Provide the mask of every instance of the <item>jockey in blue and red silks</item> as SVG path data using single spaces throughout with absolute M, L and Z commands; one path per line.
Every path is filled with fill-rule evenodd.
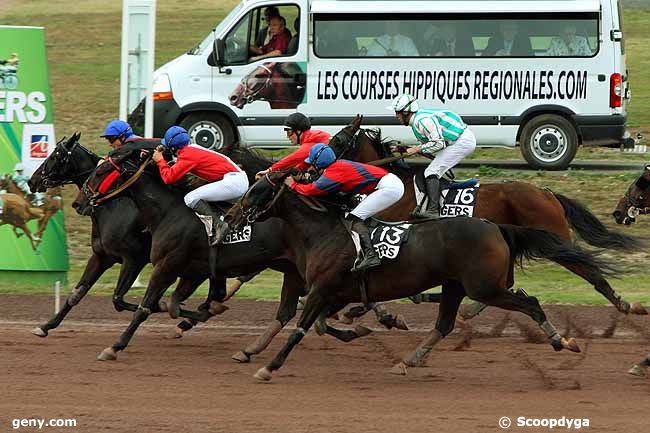
M 109 122 L 106 127 L 103 134 L 99 137 L 105 138 L 113 149 L 116 149 L 126 144 L 126 143 L 142 139 L 142 138 L 134 133 L 130 125 L 126 122 L 122 120 L 117 119 Z
M 382 168 L 347 160 L 337 160 L 334 152 L 327 144 L 320 143 L 313 146 L 305 163 L 314 167 L 317 171 L 322 172 L 320 176 L 316 181 L 306 184 L 295 183 L 292 177 L 288 177 L 285 182 L 289 187 L 300 194 L 312 196 L 321 196 L 339 193 L 352 195 L 357 194 L 368 194 L 345 218 L 352 222 L 352 229 L 358 233 L 364 253 L 363 260 L 352 270 L 357 271 L 380 265 L 380 260 L 371 243 L 369 231 L 365 223 L 366 219 L 390 207 L 400 199 L 404 192 L 404 185 L 398 177 Z

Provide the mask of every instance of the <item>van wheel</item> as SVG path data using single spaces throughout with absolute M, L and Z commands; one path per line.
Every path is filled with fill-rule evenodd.
M 188 132 L 194 143 L 211 150 L 220 151 L 228 149 L 233 146 L 235 140 L 234 129 L 229 120 L 220 114 L 209 112 L 197 112 L 189 114 L 181 123 L 180 126 L 184 127 Z
M 531 168 L 549 170 L 565 170 L 576 155 L 578 144 L 578 137 L 574 126 L 564 117 L 553 114 L 543 114 L 535 117 L 528 121 L 522 131 L 520 138 L 521 153 Z

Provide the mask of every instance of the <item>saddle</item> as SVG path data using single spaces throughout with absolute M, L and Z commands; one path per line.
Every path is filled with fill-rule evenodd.
M 480 184 L 477 179 L 470 179 L 458 181 L 443 178 L 439 180 L 441 184 L 440 205 L 440 216 L 444 218 L 460 216 L 472 217 Z M 419 209 L 427 206 L 428 199 L 423 172 L 418 172 L 415 176 L 415 186 L 416 200 Z

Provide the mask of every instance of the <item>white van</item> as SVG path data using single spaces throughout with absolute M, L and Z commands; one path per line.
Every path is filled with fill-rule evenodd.
M 626 132 L 626 101 L 630 98 L 624 49 L 620 0 L 361 1 L 357 0 L 242 0 L 198 46 L 156 70 L 154 86 L 155 136 L 162 136 L 167 127 L 177 124 L 186 127 L 197 144 L 216 149 L 234 142 L 249 146 L 280 147 L 289 144 L 281 126 L 286 115 L 299 110 L 311 118 L 313 127 L 335 133 L 357 113 L 364 114 L 364 124 L 381 127 L 384 135 L 410 144 L 416 141 L 409 128 L 401 126 L 386 107 L 395 96 L 407 91 L 417 97 L 421 107 L 446 108 L 458 112 L 472 128 L 480 146 L 520 146 L 523 156 L 533 168 L 565 169 L 575 155 L 578 145 L 620 145 Z M 143 114 L 141 106 L 133 115 Z M 267 19 L 273 30 L 267 31 Z

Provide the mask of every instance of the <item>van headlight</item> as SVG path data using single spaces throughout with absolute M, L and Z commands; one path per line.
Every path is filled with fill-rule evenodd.
M 152 88 L 153 90 L 153 100 L 173 100 L 173 94 L 168 74 L 159 74 L 154 80 Z

